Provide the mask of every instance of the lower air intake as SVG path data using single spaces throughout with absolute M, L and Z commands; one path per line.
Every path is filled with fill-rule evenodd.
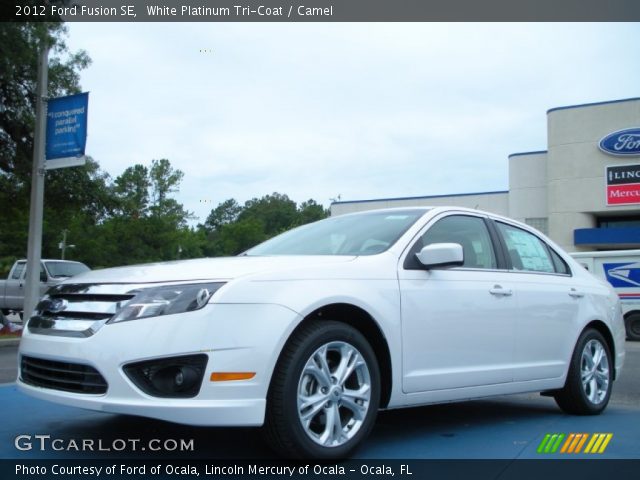
M 95 368 L 83 364 L 55 361 L 26 356 L 22 356 L 20 378 L 25 383 L 34 386 L 76 393 L 95 394 L 105 394 L 108 387 L 106 380 Z

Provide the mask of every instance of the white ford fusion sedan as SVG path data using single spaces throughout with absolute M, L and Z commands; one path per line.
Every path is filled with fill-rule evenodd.
M 20 347 L 19 387 L 26 393 L 47 400 L 100 411 L 138 415 L 193 425 L 228 426 L 263 426 L 268 442 L 284 456 L 327 459 L 344 457 L 368 435 L 380 410 L 539 390 L 554 397 L 562 410 L 576 414 L 598 414 L 605 409 L 624 360 L 624 325 L 618 298 L 610 287 L 595 278 L 546 237 L 530 227 L 496 215 L 460 208 L 427 207 L 371 211 L 329 218 L 282 234 L 236 257 L 192 260 L 89 271 L 50 289 L 29 320 Z

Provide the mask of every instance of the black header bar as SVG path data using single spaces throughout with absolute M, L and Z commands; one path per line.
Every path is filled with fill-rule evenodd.
M 558 21 L 635 22 L 640 20 L 640 1 L 636 0 L 257 0 L 35 0 L 2 0 L 0 21 L 48 21 L 55 20 L 91 22 L 262 22 L 438 22 L 446 21 L 465 22 L 505 21 L 540 22 Z
M 509 480 L 542 480 L 574 478 L 606 478 L 614 475 L 616 480 L 637 479 L 640 460 L 579 460 L 575 459 L 531 460 L 355 460 L 320 463 L 309 461 L 294 461 L 202 460 L 102 460 L 48 460 L 0 460 L 0 477 L 6 480 L 10 479 L 25 478 L 44 480 L 55 479 L 104 479 L 121 480 L 159 478 L 178 478 L 182 480 L 254 479 L 259 480 L 283 479 L 300 480 L 367 480 L 371 479 L 408 480 L 459 478 L 478 480 L 492 479 Z

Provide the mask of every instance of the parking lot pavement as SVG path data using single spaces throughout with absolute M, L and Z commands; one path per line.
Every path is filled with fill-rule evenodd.
M 381 412 L 371 436 L 354 457 L 363 459 L 532 459 L 541 457 L 537 449 L 546 433 L 613 433 L 612 438 L 604 453 L 595 456 L 582 453 L 571 458 L 591 458 L 640 459 L 640 343 L 627 343 L 627 363 L 620 379 L 615 382 L 611 403 L 603 415 L 580 417 L 562 414 L 552 399 L 534 394 L 507 396 L 484 400 Z M 128 448 L 123 451 L 96 451 L 99 440 L 104 447 L 110 447 L 115 439 L 140 439 L 139 447 L 153 439 L 193 440 L 194 451 L 171 451 L 171 457 L 179 458 L 240 459 L 274 458 L 272 452 L 265 446 L 257 429 L 192 427 L 149 419 L 88 411 L 57 405 L 31 398 L 17 391 L 14 383 L 0 385 L 0 458 L 22 459 L 61 458 L 153 458 L 167 456 L 167 451 L 159 452 Z M 14 444 L 16 436 L 40 434 L 68 440 L 95 440 L 95 451 L 78 452 L 72 449 L 67 451 L 39 450 L 35 441 L 33 450 L 19 451 Z M 16 347 L 0 349 L 0 366 L 13 361 L 15 379 Z M 544 458 L 567 458 L 559 454 L 545 454 Z
M 10 340 L 2 339 L 0 346 L 0 384 L 14 382 L 17 375 L 17 352 L 18 346 L 16 341 L 12 339 Z
M 640 408 L 612 404 L 603 415 L 588 417 L 563 415 L 551 399 L 539 397 L 512 396 L 495 399 L 382 412 L 371 436 L 354 457 L 363 459 L 538 459 L 537 447 L 547 433 L 612 433 L 613 437 L 605 452 L 596 457 L 614 459 L 640 459 Z M 257 429 L 191 427 L 143 418 L 92 412 L 52 404 L 27 397 L 17 391 L 15 385 L 0 386 L 0 396 L 4 413 L 0 429 L 0 458 L 22 459 L 71 458 L 150 458 L 166 456 L 168 452 L 151 452 L 143 446 L 153 439 L 193 440 L 194 451 L 172 451 L 171 456 L 178 458 L 239 459 L 273 458 L 273 454 L 264 445 Z M 34 450 L 20 451 L 15 447 L 16 435 L 42 435 L 68 440 L 75 439 L 78 443 L 85 439 L 94 440 L 94 451 L 79 452 L 73 449 L 67 451 L 41 450 L 34 440 Z M 103 448 L 111 448 L 115 439 L 139 439 L 137 452 L 129 448 L 122 451 L 96 451 L 99 440 Z M 562 454 L 546 454 L 544 458 L 563 458 Z M 583 453 L 581 458 L 594 458 Z

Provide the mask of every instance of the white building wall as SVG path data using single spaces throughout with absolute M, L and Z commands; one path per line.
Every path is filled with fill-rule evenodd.
M 611 132 L 640 125 L 640 99 L 626 101 L 553 109 L 548 112 L 547 203 L 549 210 L 549 235 L 564 248 L 570 251 L 575 251 L 573 231 L 579 228 L 593 228 L 597 226 L 597 216 L 611 215 L 634 211 L 638 212 L 638 206 L 606 207 L 605 166 L 632 163 L 629 159 L 623 159 L 603 153 L 598 147 L 599 140 Z
M 530 219 L 547 219 L 548 215 L 547 202 L 547 151 L 514 154 L 509 157 L 509 211 L 508 216 L 519 221 L 526 222 Z

